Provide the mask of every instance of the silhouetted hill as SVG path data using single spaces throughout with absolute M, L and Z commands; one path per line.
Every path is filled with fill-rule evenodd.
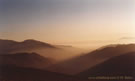
M 38 54 L 34 53 L 18 53 L 16 54 L 6 54 L 0 55 L 0 65 L 13 65 L 21 67 L 26 67 L 33 68 L 44 69 L 49 66 L 53 64 L 54 60 L 52 59 L 47 58 L 43 57 Z
M 2 40 L 1 38 L 0 43 L 0 54 L 5 53 L 7 53 L 16 51 L 29 50 L 37 49 L 44 48 L 56 48 L 56 47 L 47 43 L 42 42 L 35 40 L 31 40 L 33 39 L 26 40 L 22 42 L 18 42 L 11 40 Z
M 79 77 L 86 78 L 94 76 L 130 76 L 134 78 L 135 78 L 135 52 L 131 53 L 129 53 L 114 57 L 98 65 L 94 66 L 94 67 L 87 70 L 78 74 Z M 132 81 L 134 80 L 129 80 Z M 124 79 L 123 81 L 125 81 Z
M 108 57 L 106 58 L 114 56 L 118 56 L 122 54 L 131 52 L 135 52 L 135 44 L 121 44 L 117 45 L 109 45 L 96 50 L 88 54 L 95 54 L 95 56 L 97 56 L 101 58 L 105 58 Z
M 51 68 L 49 69 L 52 71 L 58 72 L 62 73 L 71 74 L 73 75 L 81 72 L 97 65 L 98 64 L 99 64 L 107 60 L 116 56 L 122 55 L 126 53 L 133 52 L 135 52 L 135 44 L 128 44 L 126 45 L 117 45 L 109 46 L 102 48 L 98 49 L 87 54 L 83 54 L 83 55 L 73 58 L 67 60 L 55 65 Z
M 37 40 L 29 39 L 30 40 L 26 40 L 20 43 L 22 44 L 19 44 L 23 46 L 21 47 L 33 48 L 31 47 L 36 48 L 43 47 L 50 48 L 54 48 L 56 47 L 50 44 L 38 41 Z
M 46 43 L 31 39 L 28 40 L 25 40 L 21 42 L 17 42 L 12 40 L 0 40 L 0 54 L 9 54 L 20 53 L 25 52 L 30 53 L 34 52 L 40 54 L 42 56 L 54 59 L 58 62 L 63 60 L 68 59 L 72 57 L 74 57 L 79 55 L 83 52 L 81 51 L 86 51 L 78 48 L 76 48 L 69 46 L 53 45 Z
M 5 53 L 7 53 L 8 50 L 10 50 L 10 47 L 17 44 L 18 42 L 11 40 L 1 40 L 0 38 L 0 54 Z
M 42 70 L 27 68 L 18 67 L 12 66 L 0 66 L 1 70 L 0 68 L 0 80 L 3 81 L 88 81 L 86 80 L 80 79 L 75 77 L 62 74 L 51 72 L 46 71 Z

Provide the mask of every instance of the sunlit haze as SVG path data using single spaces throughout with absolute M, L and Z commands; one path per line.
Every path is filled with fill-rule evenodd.
M 46 42 L 53 44 L 62 45 L 71 45 L 77 47 L 89 47 L 93 48 L 106 45 L 108 44 L 129 43 L 135 43 L 135 11 L 135 0 L 0 0 L 0 38 L 3 39 L 9 39 L 13 40 L 22 41 L 26 39 L 34 39 Z

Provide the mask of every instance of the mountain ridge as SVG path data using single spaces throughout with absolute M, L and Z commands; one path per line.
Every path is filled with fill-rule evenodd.
M 36 40 L 32 39 L 25 40 L 21 42 L 13 41 L 15 40 L 10 40 L 0 39 L 0 54 L 5 53 L 13 52 L 15 49 L 15 51 L 18 50 L 16 51 L 23 50 L 29 50 L 33 49 L 46 48 L 50 48 L 55 49 L 58 47 L 55 47 L 55 46 L 48 43 L 41 42 Z
M 91 77 L 94 76 L 128 76 L 135 77 L 135 63 L 134 65 L 135 61 L 135 52 L 131 52 L 129 53 L 128 53 L 118 56 L 112 58 L 108 60 L 106 60 L 106 61 L 91 68 L 78 74 L 78 76 L 83 78 L 87 78 L 91 76 Z
M 135 44 L 128 44 L 126 45 L 120 45 L 113 47 L 107 47 L 102 49 L 98 49 L 86 54 L 81 55 L 77 57 L 72 58 L 62 62 L 56 65 L 55 64 L 53 68 L 49 68 L 51 69 L 49 70 L 56 71 L 57 68 L 57 72 L 58 72 L 74 75 L 84 71 L 85 70 L 97 65 L 98 64 L 99 64 L 113 57 L 121 55 L 127 53 L 131 52 L 135 52 Z

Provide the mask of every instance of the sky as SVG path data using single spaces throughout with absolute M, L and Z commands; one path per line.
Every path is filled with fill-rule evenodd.
M 96 47 L 109 44 L 126 43 L 135 43 L 135 11 L 135 0 L 0 0 L 0 39 L 9 39 L 13 40 L 22 41 L 26 39 L 34 39 L 54 44 L 70 45 L 82 47 Z

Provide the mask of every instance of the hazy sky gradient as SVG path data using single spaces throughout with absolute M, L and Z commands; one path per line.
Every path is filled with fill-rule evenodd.
M 135 39 L 133 39 L 135 36 L 135 5 L 135 1 L 133 0 L 0 0 L 0 38 L 7 39 L 12 39 L 22 41 L 20 40 L 29 39 L 35 39 L 48 42 L 50 43 L 59 44 L 64 44 L 78 46 L 99 46 L 107 44 L 116 43 L 134 43 Z M 128 39 L 123 39 L 123 38 L 127 38 Z

